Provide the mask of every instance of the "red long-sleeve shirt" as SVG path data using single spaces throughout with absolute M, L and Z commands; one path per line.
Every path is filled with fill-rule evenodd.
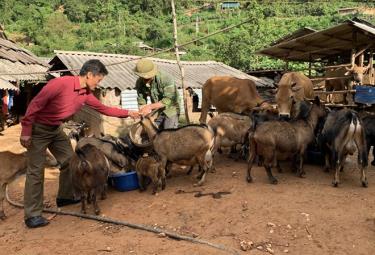
M 128 110 L 112 107 L 105 106 L 93 95 L 89 89 L 85 88 L 81 88 L 78 76 L 63 76 L 49 81 L 33 99 L 29 105 L 24 118 L 21 123 L 22 125 L 22 129 L 21 136 L 31 136 L 32 132 L 32 123 L 38 123 L 48 125 L 59 125 L 66 119 L 74 114 L 81 109 L 84 104 L 107 116 L 120 117 L 128 117 Z

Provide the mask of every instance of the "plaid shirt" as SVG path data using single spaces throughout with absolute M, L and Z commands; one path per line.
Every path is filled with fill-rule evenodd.
M 165 105 L 166 109 L 164 111 L 165 115 L 168 117 L 179 114 L 179 96 L 176 85 L 172 77 L 165 73 L 159 71 L 155 77 L 152 81 L 150 87 L 147 87 L 142 77 L 138 79 L 136 83 L 137 97 L 138 105 L 142 106 L 147 104 L 147 96 L 150 96 L 151 102 L 153 103 L 161 101 Z

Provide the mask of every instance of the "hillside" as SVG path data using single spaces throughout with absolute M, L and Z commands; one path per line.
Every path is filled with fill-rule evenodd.
M 127 1 L 105 0 L 4 0 L 0 2 L 0 22 L 4 27 L 9 38 L 24 46 L 40 56 L 52 56 L 55 49 L 145 55 L 146 51 L 138 47 L 138 43 L 143 42 L 152 48 L 163 49 L 173 47 L 172 23 L 170 1 L 150 0 L 137 0 Z M 242 70 L 247 70 L 257 68 L 276 68 L 282 66 L 282 62 L 263 57 L 252 53 L 268 45 L 272 42 L 298 29 L 306 26 L 315 29 L 324 29 L 356 15 L 369 21 L 375 21 L 375 16 L 372 15 L 375 5 L 372 1 L 365 2 L 335 1 L 239 1 L 241 8 L 233 10 L 220 11 L 220 1 L 186 1 L 177 1 L 179 44 L 184 43 L 247 19 L 251 21 L 228 32 L 219 34 L 194 44 L 189 45 L 182 49 L 188 53 L 182 56 L 182 60 L 217 60 Z M 360 7 L 359 11 L 344 13 L 339 13 L 338 9 Z M 173 58 L 173 53 L 166 53 L 158 56 L 164 58 Z

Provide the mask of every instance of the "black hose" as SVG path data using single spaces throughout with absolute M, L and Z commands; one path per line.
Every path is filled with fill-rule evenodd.
M 173 239 L 180 240 L 188 241 L 193 243 L 202 244 L 224 251 L 230 254 L 238 255 L 239 253 L 234 249 L 228 248 L 220 244 L 211 243 L 205 240 L 199 239 L 192 237 L 180 235 L 176 233 L 168 231 L 155 227 L 151 227 L 146 225 L 140 224 L 136 224 L 125 221 L 122 221 L 104 217 L 73 212 L 69 212 L 65 211 L 44 208 L 43 212 L 56 214 L 63 215 L 67 215 L 72 216 L 109 223 L 117 225 L 125 226 L 136 229 L 142 230 L 159 234 L 163 233 L 167 236 Z M 6 199 L 8 203 L 16 207 L 20 208 L 24 208 L 23 204 L 11 200 L 8 194 L 8 187 L 6 187 Z

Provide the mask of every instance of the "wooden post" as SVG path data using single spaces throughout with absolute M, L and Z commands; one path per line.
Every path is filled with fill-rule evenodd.
M 362 53 L 359 57 L 359 66 L 362 67 L 363 67 L 364 61 L 364 53 Z
M 309 56 L 309 78 L 311 78 L 311 74 L 312 62 L 312 57 L 310 53 Z
M 191 102 L 189 94 L 186 87 L 185 88 L 184 79 L 184 69 L 180 61 L 177 36 L 177 25 L 176 16 L 175 5 L 174 0 L 171 0 L 172 9 L 173 23 L 174 28 L 173 32 L 174 36 L 174 42 L 176 58 L 181 74 L 181 82 L 183 93 L 183 97 L 185 113 L 185 116 L 187 124 L 191 123 L 190 122 L 190 113 L 191 107 L 188 107 L 189 101 L 191 106 Z

